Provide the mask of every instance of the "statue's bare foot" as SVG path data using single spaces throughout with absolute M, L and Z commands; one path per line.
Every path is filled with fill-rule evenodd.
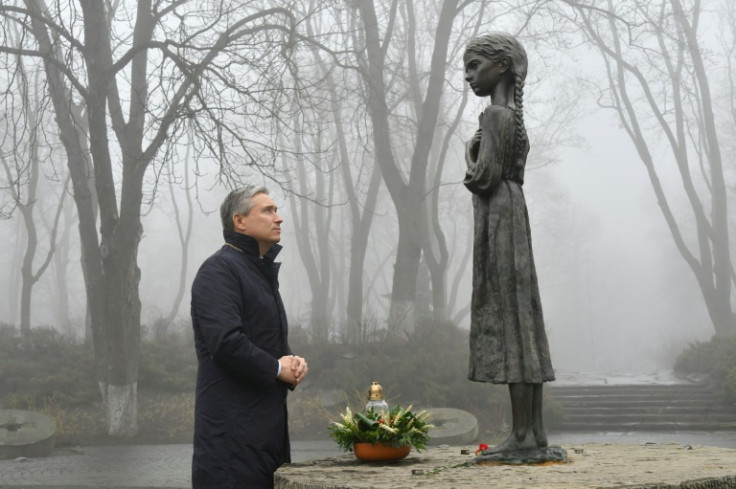
M 513 432 L 507 439 L 500 443 L 483 451 L 483 455 L 515 451 L 536 448 L 537 446 L 537 441 L 533 435 L 529 432 L 523 439 L 519 440 Z
M 543 432 L 535 432 L 536 446 L 538 448 L 545 448 L 548 446 L 548 442 L 547 438 L 546 433 L 542 431 Z

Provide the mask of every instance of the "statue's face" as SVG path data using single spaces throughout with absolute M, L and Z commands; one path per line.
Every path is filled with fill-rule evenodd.
M 508 64 L 505 59 L 500 62 L 493 61 L 479 54 L 472 52 L 466 52 L 464 56 L 465 79 L 475 94 L 481 97 L 491 95 L 506 69 Z

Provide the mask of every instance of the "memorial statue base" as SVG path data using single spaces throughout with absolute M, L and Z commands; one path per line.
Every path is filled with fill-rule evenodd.
M 487 463 L 517 465 L 524 464 L 542 464 L 552 462 L 558 462 L 563 463 L 568 460 L 566 450 L 558 446 L 551 446 L 544 448 L 537 448 L 508 451 L 497 453 L 490 453 L 484 452 L 475 458 L 476 463 Z
M 275 489 L 463 489 L 495 487 L 507 489 L 604 489 L 625 487 L 629 489 L 736 489 L 736 450 L 732 449 L 674 444 L 614 444 L 586 443 L 574 445 L 563 445 L 568 457 L 568 461 L 539 464 L 523 464 L 477 463 L 474 453 L 477 445 L 434 447 L 421 452 L 412 451 L 406 458 L 397 462 L 366 464 L 355 459 L 354 454 L 284 465 L 275 473 Z

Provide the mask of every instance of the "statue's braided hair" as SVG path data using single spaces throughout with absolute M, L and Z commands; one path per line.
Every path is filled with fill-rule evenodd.
M 526 52 L 521 44 L 512 35 L 501 32 L 493 32 L 471 39 L 467 45 L 466 52 L 472 52 L 489 59 L 494 62 L 498 62 L 507 57 L 510 61 L 510 70 L 513 76 L 516 131 L 516 144 L 517 154 L 521 157 L 524 153 L 527 140 L 523 116 L 523 92 L 528 66 L 528 62 Z M 516 161 L 523 161 L 522 157 Z

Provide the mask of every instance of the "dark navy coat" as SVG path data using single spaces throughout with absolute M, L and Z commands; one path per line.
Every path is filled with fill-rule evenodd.
M 290 461 L 286 406 L 287 384 L 277 379 L 279 357 L 290 354 L 287 338 L 287 321 L 278 289 L 278 272 L 280 264 L 273 261 L 282 247 L 276 245 L 261 259 L 257 240 L 239 233 L 225 232 L 226 245 L 206 260 L 200 268 L 192 286 L 191 311 L 196 352 L 199 364 L 196 390 L 192 480 L 194 489 L 273 488 L 273 474 L 280 465 Z

